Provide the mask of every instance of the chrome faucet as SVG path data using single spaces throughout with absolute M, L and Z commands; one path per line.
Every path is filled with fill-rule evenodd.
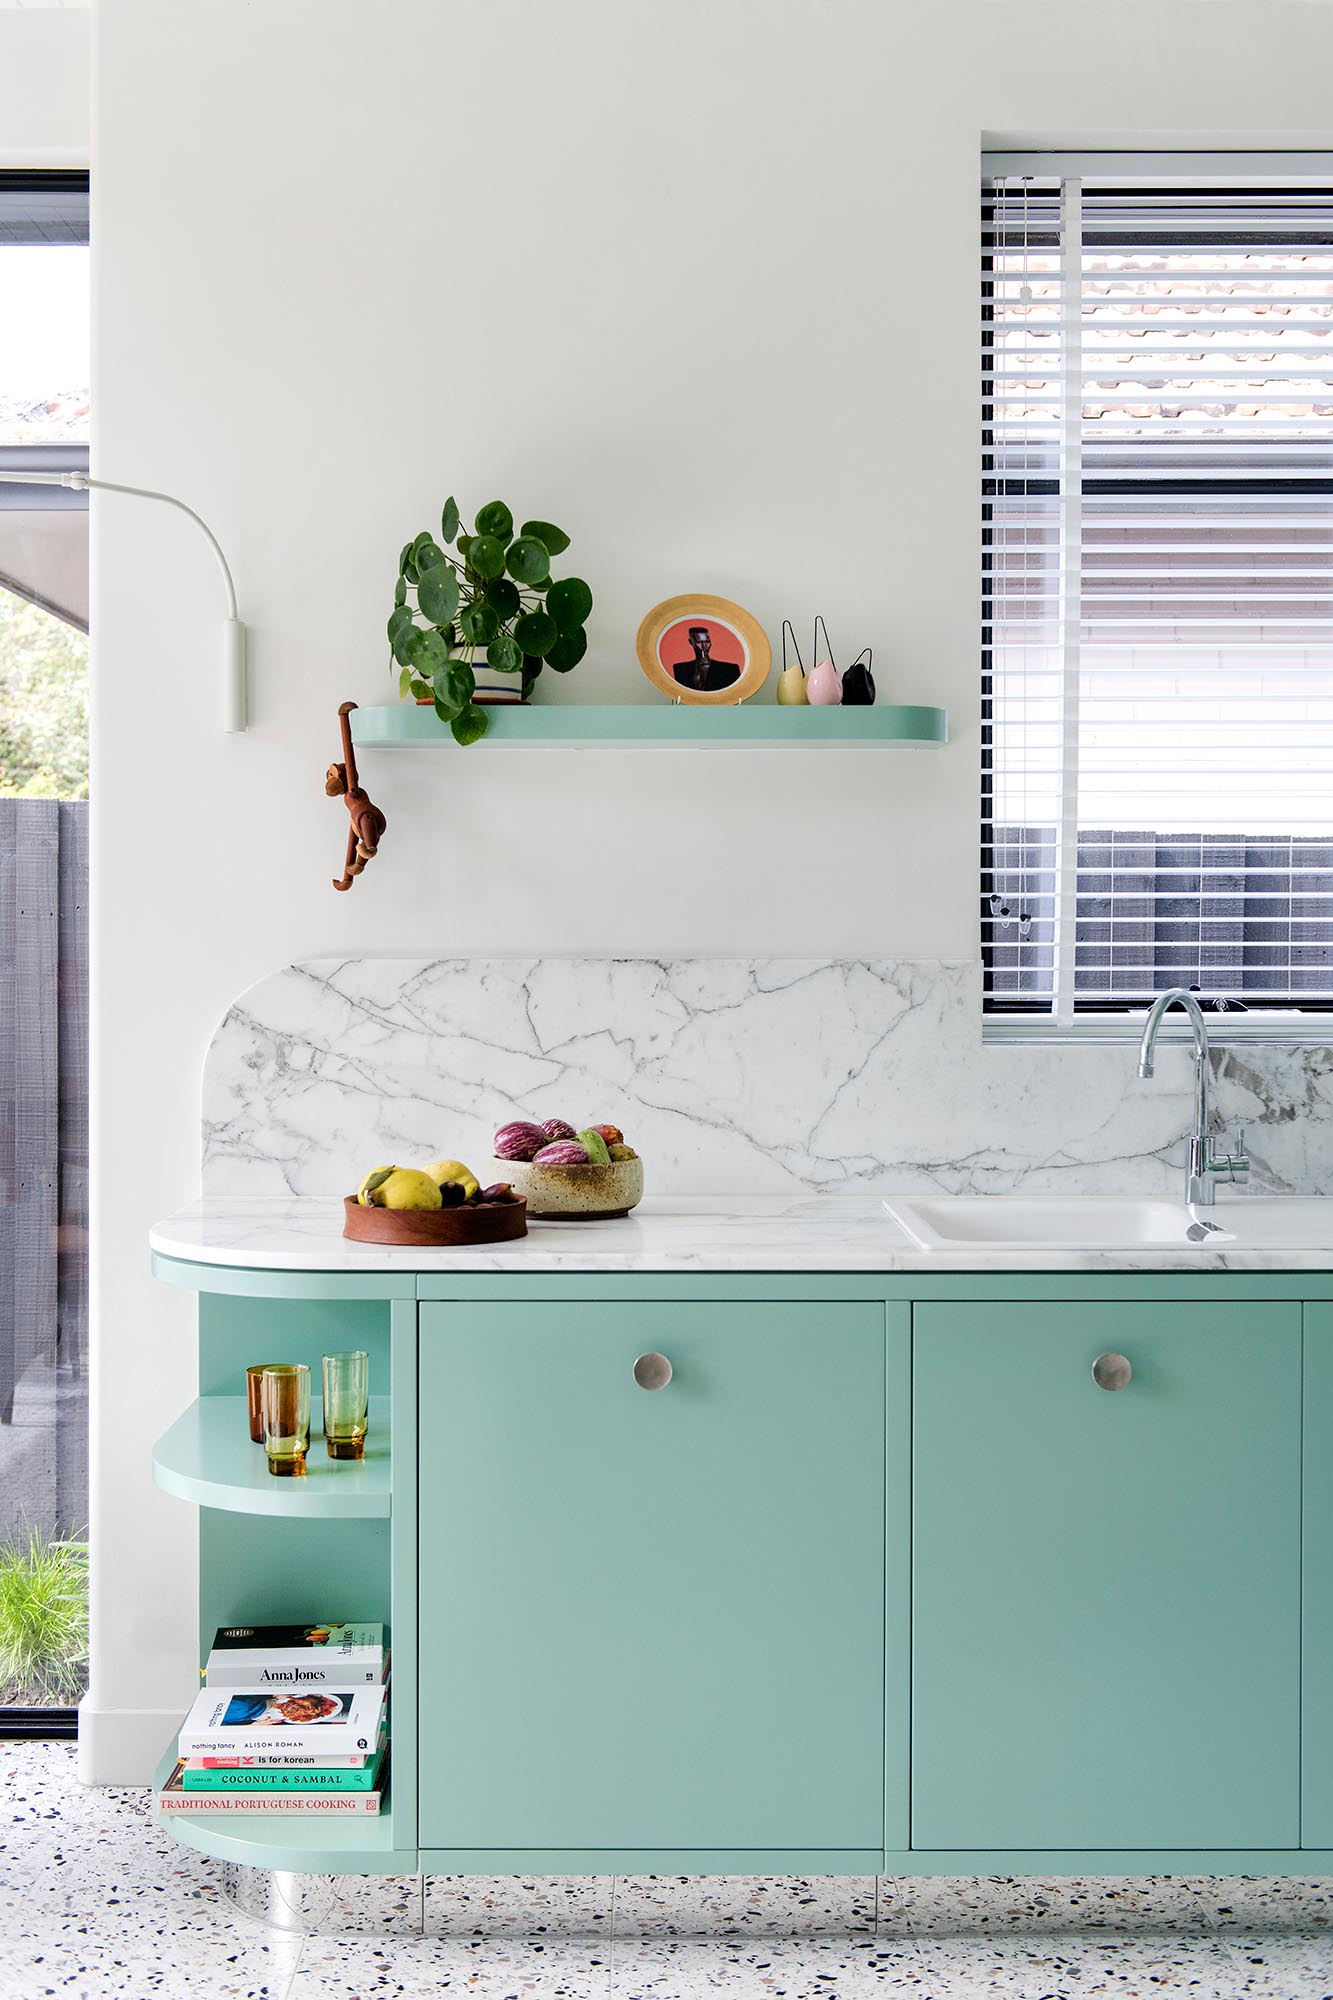
M 1235 1155 L 1213 1155 L 1210 1128 L 1209 1090 L 1209 1045 L 1205 1020 L 1193 993 L 1176 987 L 1157 996 L 1146 1018 L 1140 1047 L 1138 1075 L 1146 1080 L 1154 1075 L 1153 1055 L 1159 1028 L 1166 1011 L 1176 1003 L 1183 1007 L 1191 1028 L 1195 1053 L 1195 1105 L 1194 1128 L 1189 1138 L 1186 1178 L 1186 1204 L 1213 1206 L 1216 1178 L 1225 1175 L 1233 1182 L 1247 1174 L 1250 1164 L 1245 1151 L 1244 1131 L 1237 1134 Z

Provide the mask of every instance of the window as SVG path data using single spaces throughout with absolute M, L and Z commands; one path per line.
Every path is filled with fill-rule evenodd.
M 88 777 L 87 678 L 88 556 L 86 494 L 5 481 L 7 472 L 86 469 L 89 425 L 88 196 L 86 176 L 0 174 L 0 1735 L 74 1733 L 73 1705 L 85 1683 L 87 1608 L 87 806 Z
M 987 1032 L 1134 1032 L 1128 1016 L 1170 985 L 1193 988 L 1227 1031 L 1298 1040 L 1333 1039 L 1333 160 L 1323 162 L 1189 158 L 1155 174 L 1148 160 L 993 157 L 983 189 L 983 818 L 981 903 Z

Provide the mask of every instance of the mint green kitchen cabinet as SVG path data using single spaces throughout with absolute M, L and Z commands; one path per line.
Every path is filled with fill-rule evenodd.
M 217 1623 L 331 1613 L 384 1620 L 394 1647 L 391 1798 L 378 1821 L 182 1812 L 163 1818 L 172 1835 L 220 1859 L 297 1872 L 1326 1873 L 1333 1869 L 1333 1272 L 579 1272 L 414 1270 L 407 1254 L 388 1271 L 253 1268 L 158 1257 L 163 1279 L 199 1290 L 199 1398 L 166 1430 L 153 1455 L 158 1485 L 199 1508 L 200 1658 Z M 358 1468 L 314 1456 L 305 1482 L 270 1481 L 244 1424 L 243 1366 L 272 1354 L 305 1361 L 354 1345 L 372 1355 L 372 1447 Z M 1129 1382 L 1103 1390 L 1090 1371 L 1104 1354 L 1128 1358 Z M 673 1364 L 665 1387 L 639 1387 L 633 1364 L 654 1353 Z
M 914 1308 L 913 1513 L 912 1847 L 927 1849 L 1291 1849 L 1301 1844 L 1301 1305 L 1294 1303 L 1097 1302 L 922 1304 Z M 1333 1485 L 1324 1471 L 1307 1496 L 1318 1547 L 1307 1575 L 1324 1635 L 1312 1668 L 1322 1688 L 1308 1768 L 1322 1786 L 1307 1808 L 1307 1839 L 1333 1844 L 1333 1722 L 1329 1722 L 1333 1633 Z M 1321 1323 L 1317 1340 L 1323 1383 L 1320 1424 L 1328 1463 L 1333 1323 Z M 1120 1388 L 1099 1388 L 1092 1367 L 1104 1355 L 1127 1357 L 1133 1377 Z
M 1313 1848 L 1333 1848 L 1333 1303 L 1312 1303 L 1305 1305 L 1304 1438 L 1302 1459 L 1304 1492 L 1304 1526 L 1302 1546 L 1304 1577 L 1302 1768 L 1302 1845 Z
M 882 1303 L 594 1302 L 423 1304 L 420 1309 L 420 1847 L 425 1851 L 540 1850 L 577 1860 L 581 1851 L 726 1855 L 800 1858 L 880 1854 L 885 1838 L 885 1527 L 906 1546 L 906 1458 L 897 1446 L 886 1509 L 886 1306 Z M 896 1407 L 906 1407 L 907 1309 L 889 1307 L 888 1352 Z M 664 1387 L 639 1386 L 634 1364 L 645 1353 L 671 1363 Z M 907 1724 L 902 1680 L 889 1729 L 901 1740 Z M 890 1610 L 902 1632 L 906 1588 Z M 901 1783 L 891 1807 L 906 1828 Z

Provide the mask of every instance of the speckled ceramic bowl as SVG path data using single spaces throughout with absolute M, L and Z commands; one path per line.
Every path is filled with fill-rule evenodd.
M 528 1216 L 595 1220 L 624 1216 L 641 1201 L 644 1187 L 642 1159 L 628 1161 L 568 1166 L 547 1166 L 532 1162 L 493 1159 L 488 1178 L 507 1182 L 526 1199 Z

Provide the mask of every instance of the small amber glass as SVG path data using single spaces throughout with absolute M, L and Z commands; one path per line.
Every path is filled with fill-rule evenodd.
M 246 1392 L 249 1433 L 251 1440 L 262 1445 L 265 1441 L 265 1433 L 261 1402 L 261 1380 L 266 1369 L 279 1367 L 285 1364 L 255 1364 L 246 1368 Z
M 304 1364 L 265 1367 L 261 1380 L 261 1402 L 269 1473 L 277 1476 L 305 1476 L 309 1443 L 310 1407 L 310 1369 Z
M 368 1415 L 368 1352 L 359 1350 L 325 1355 L 322 1364 L 323 1422 L 328 1454 L 333 1459 L 361 1459 L 364 1454 Z

